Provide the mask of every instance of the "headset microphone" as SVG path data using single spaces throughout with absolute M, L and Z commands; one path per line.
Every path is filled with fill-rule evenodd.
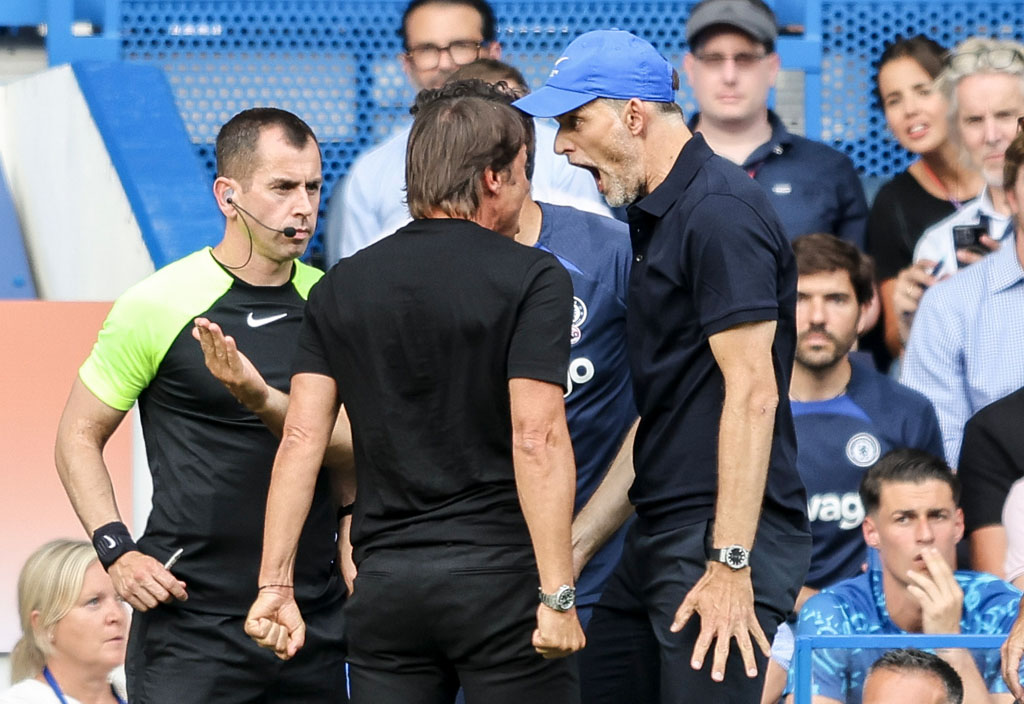
M 283 229 L 279 229 L 271 227 L 263 223 L 248 211 L 244 208 L 235 203 L 233 199 L 234 193 L 233 189 L 228 188 L 224 193 L 226 203 L 253 219 L 258 224 L 268 230 L 280 233 L 288 238 L 292 238 L 296 236 L 296 229 L 292 227 L 287 227 Z

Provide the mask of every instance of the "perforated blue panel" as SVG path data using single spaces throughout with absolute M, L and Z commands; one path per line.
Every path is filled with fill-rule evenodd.
M 406 0 L 375 0 L 361 3 L 350 0 L 120 0 L 124 59 L 157 64 L 166 70 L 194 146 L 213 177 L 212 145 L 217 128 L 233 114 L 252 105 L 273 104 L 292 110 L 307 120 L 320 137 L 325 161 L 325 203 L 356 155 L 388 134 L 404 116 L 413 96 L 395 57 L 401 49 L 396 31 Z M 887 40 L 924 31 L 948 46 L 972 34 L 1021 37 L 1024 32 L 1024 3 L 1014 0 L 968 3 L 945 0 L 871 2 L 807 0 L 807 17 L 817 19 L 814 3 L 820 2 L 821 36 L 816 35 L 817 21 L 809 23 L 805 53 L 796 45 L 789 56 L 816 55 L 819 39 L 822 58 L 819 95 L 816 81 L 807 81 L 808 116 L 821 115 L 820 124 L 807 124 L 806 131 L 847 152 L 864 175 L 890 175 L 906 166 L 907 156 L 886 134 L 883 119 L 873 100 L 873 64 Z M 585 30 L 615 27 L 630 30 L 650 40 L 678 67 L 685 51 L 684 26 L 692 0 L 666 2 L 507 0 L 494 3 L 505 59 L 520 68 L 534 87 L 540 84 L 566 43 Z M 688 115 L 696 109 L 684 86 L 678 97 Z M 319 254 L 318 237 L 312 248 Z M 786 68 L 787 53 L 780 48 Z
M 946 0 L 918 0 L 910 2 L 826 2 L 822 3 L 822 33 L 823 55 L 821 103 L 822 126 L 821 139 L 836 145 L 849 154 L 863 174 L 888 176 L 904 169 L 911 158 L 887 132 L 883 117 L 874 97 L 874 67 L 885 44 L 897 37 L 924 33 L 949 48 L 970 36 L 982 36 L 1021 39 L 1024 35 L 1024 4 L 1018 0 L 996 0 L 988 2 L 958 2 Z

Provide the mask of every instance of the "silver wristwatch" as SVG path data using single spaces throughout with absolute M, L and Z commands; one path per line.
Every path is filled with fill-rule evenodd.
M 721 548 L 713 548 L 710 558 L 713 561 L 720 562 L 735 570 L 739 570 L 749 566 L 749 560 L 750 552 L 741 545 L 735 544 Z
M 554 594 L 545 594 L 542 589 L 538 588 L 539 602 L 554 610 L 561 612 L 567 611 L 575 606 L 576 598 L 576 591 L 574 587 L 567 585 L 561 585 Z

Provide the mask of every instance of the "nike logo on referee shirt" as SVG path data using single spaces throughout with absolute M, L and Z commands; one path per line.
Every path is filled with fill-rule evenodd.
M 261 327 L 268 324 L 281 319 L 287 316 L 287 313 L 283 313 L 262 318 L 258 318 L 254 317 L 253 313 L 249 312 L 246 322 L 250 327 L 255 328 Z

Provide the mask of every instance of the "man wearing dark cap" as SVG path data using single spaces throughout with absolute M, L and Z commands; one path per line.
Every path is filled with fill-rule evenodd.
M 554 149 L 591 172 L 610 205 L 629 205 L 633 260 L 629 287 L 628 346 L 640 421 L 634 451 L 636 478 L 628 496 L 638 511 L 621 559 L 593 615 L 581 666 L 584 702 L 758 702 L 769 640 L 793 603 L 811 555 L 804 492 L 795 464 L 795 436 L 787 396 L 793 360 L 797 268 L 781 225 L 766 195 L 741 169 L 714 154 L 701 135 L 691 134 L 673 97 L 679 82 L 670 64 L 649 44 L 625 31 L 594 31 L 575 39 L 557 60 L 545 86 L 514 104 L 531 115 L 556 117 L 560 126 Z
M 701 133 L 714 152 L 738 164 L 763 186 L 779 216 L 790 240 L 807 233 L 831 233 L 864 249 L 867 207 L 862 187 L 849 157 L 828 146 L 790 133 L 775 113 L 767 108 L 769 92 L 775 85 L 781 62 L 774 48 L 778 30 L 775 16 L 763 0 L 705 0 L 694 7 L 686 25 L 686 38 L 691 51 L 684 58 L 683 67 L 700 112 L 689 121 L 690 130 Z

